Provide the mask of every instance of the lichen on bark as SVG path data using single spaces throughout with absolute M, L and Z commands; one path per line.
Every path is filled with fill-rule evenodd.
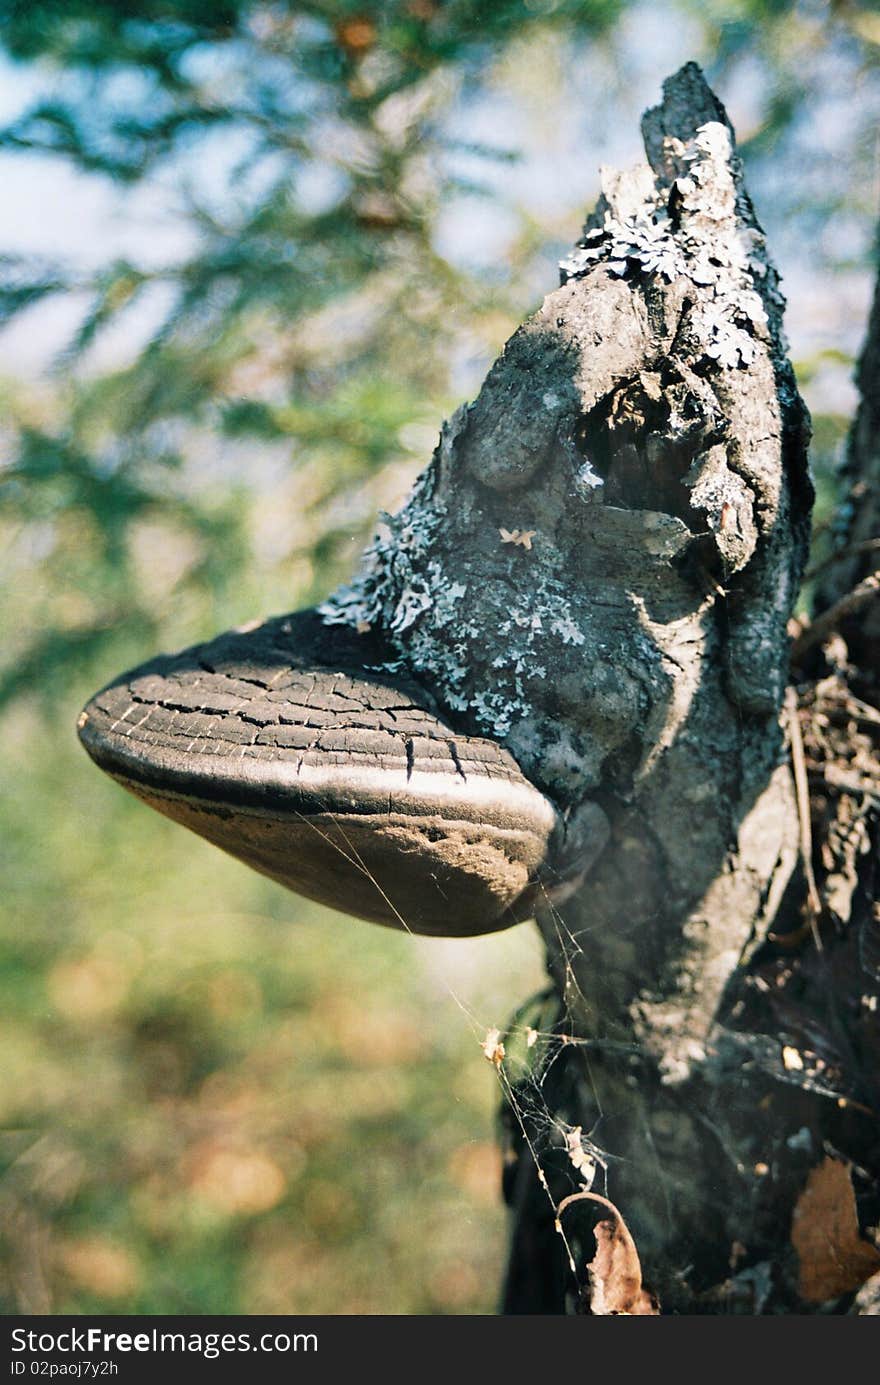
M 702 92 L 685 123 L 665 132 L 661 115 L 646 117 L 646 136 L 653 163 L 622 174 L 604 171 L 602 199 L 573 255 L 562 262 L 562 284 L 509 341 L 474 403 L 456 412 L 408 503 L 371 547 L 359 577 L 322 607 L 326 621 L 382 627 L 408 669 L 420 675 L 462 723 L 504 740 L 536 783 L 568 805 L 620 778 L 640 774 L 678 723 L 692 676 L 675 649 L 699 647 L 707 660 L 721 644 L 730 696 L 748 713 L 771 714 L 779 705 L 784 667 L 785 627 L 803 558 L 809 494 L 803 471 L 805 417 L 784 352 L 778 283 L 747 196 L 726 116 L 693 68 L 674 79 Z
M 576 1079 L 576 1124 L 586 1129 L 610 1111 L 608 1191 L 634 1233 L 649 1281 L 669 1309 L 689 1303 L 725 1272 L 708 1252 L 686 1280 L 695 1245 L 729 1246 L 731 1208 L 736 1207 L 743 1237 L 756 1230 L 760 1199 L 734 1169 L 716 1172 L 725 1098 L 733 1099 L 744 1054 L 733 1041 L 723 998 L 764 941 L 800 870 L 797 812 L 780 713 L 788 666 L 787 624 L 804 565 L 812 494 L 806 459 L 809 424 L 786 353 L 778 278 L 747 192 L 730 122 L 694 64 L 665 82 L 662 102 L 642 121 L 648 162 L 624 173 L 603 169 L 601 198 L 561 271 L 561 283 L 507 343 L 473 403 L 454 414 L 411 498 L 368 552 L 361 574 L 323 606 L 324 620 L 378 628 L 390 641 L 403 668 L 421 678 L 460 727 L 497 737 L 570 821 L 568 872 L 579 843 L 590 863 L 559 918 L 557 901 L 537 911 L 566 1032 L 589 1046 L 589 1074 Z M 518 1211 L 507 1306 L 517 1312 L 520 1279 L 547 1188 L 525 1174 L 512 1195 Z M 601 811 L 602 846 L 590 851 L 590 824 Z

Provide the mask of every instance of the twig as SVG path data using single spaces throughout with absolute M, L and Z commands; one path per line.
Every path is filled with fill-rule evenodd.
M 850 775 L 833 765 L 827 765 L 820 767 L 810 767 L 809 774 L 816 780 L 821 780 L 830 787 L 871 799 L 880 802 L 880 786 L 870 783 L 864 783 L 854 775 Z
M 854 613 L 880 592 L 880 568 L 873 572 L 848 593 L 811 621 L 793 640 L 790 653 L 791 661 L 796 663 L 816 644 L 823 640 L 844 618 Z
M 810 816 L 810 801 L 804 749 L 799 719 L 797 692 L 790 684 L 786 690 L 785 701 L 798 812 L 799 832 L 799 843 L 807 884 L 807 897 L 806 904 L 807 918 L 817 950 L 823 951 L 817 923 L 822 907 L 812 866 L 812 840 Z
M 825 716 L 838 723 L 842 722 L 847 723 L 852 721 L 870 726 L 880 726 L 880 711 L 868 704 L 857 698 L 847 690 L 846 700 L 822 705 L 821 709 Z

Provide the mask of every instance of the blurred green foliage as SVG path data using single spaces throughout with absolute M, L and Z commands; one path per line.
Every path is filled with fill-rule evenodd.
M 432 944 L 331 915 L 287 896 L 90 777 L 78 775 L 80 752 L 69 735 L 58 737 L 53 756 L 35 768 L 30 748 L 38 720 L 20 711 L 8 766 L 17 785 L 15 825 L 6 846 L 11 883 L 0 965 L 4 988 L 0 1192 L 5 1250 L 5 1312 L 346 1313 L 494 1311 L 504 1241 L 491 1110 L 496 1087 L 477 1043 L 484 1031 L 464 1019 L 445 989 L 446 974 L 467 994 L 465 968 L 498 969 L 504 979 L 478 991 L 488 1016 L 507 1014 L 518 986 L 534 986 L 538 948 L 524 929 L 513 940 L 487 939 L 439 958 Z M 32 843 L 48 837 L 52 854 L 35 879 Z M 58 804 L 47 834 L 45 816 L 51 803 Z
M 24 1312 L 493 1312 L 504 1238 L 492 1120 L 496 1090 L 477 1043 L 541 977 L 537 941 L 527 930 L 455 946 L 394 935 L 302 904 L 126 798 L 92 769 L 74 741 L 75 715 L 87 696 L 126 665 L 260 615 L 311 603 L 349 572 L 380 508 L 394 508 L 429 455 L 439 425 L 553 278 L 553 263 L 594 191 L 602 121 L 632 121 L 630 71 L 650 69 L 652 100 L 667 69 L 651 70 L 650 23 L 679 25 L 715 84 L 740 84 L 751 119 L 741 133 L 752 186 L 772 243 L 821 246 L 827 291 L 866 262 L 872 123 L 880 25 L 874 4 L 687 0 L 661 8 L 606 0 L 0 0 L 0 34 L 9 58 L 37 78 L 37 95 L 0 130 L 0 154 L 56 161 L 171 204 L 180 232 L 176 254 L 131 253 L 95 267 L 74 248 L 63 262 L 7 253 L 0 261 L 0 322 L 36 321 L 62 299 L 80 304 L 78 328 L 45 376 L 2 380 L 4 458 L 0 472 L 0 735 L 4 896 L 0 1175 L 5 1251 L 4 1308 Z M 830 515 L 849 402 L 840 395 L 854 344 L 823 341 L 798 364 L 806 388 L 814 387 L 820 506 Z M 553 150 L 566 134 L 583 148 L 581 184 L 570 186 L 561 156 L 552 197 L 523 196 L 519 137 L 528 126 Z M 864 117 L 823 115 L 824 146 L 809 116 L 825 109 L 843 72 L 864 85 Z M 475 258 L 469 247 L 503 211 L 503 252 Z

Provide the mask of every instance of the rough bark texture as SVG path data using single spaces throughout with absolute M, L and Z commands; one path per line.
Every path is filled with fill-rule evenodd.
M 880 1199 L 880 906 L 876 903 L 880 856 L 880 604 L 868 589 L 877 563 L 880 416 L 880 289 L 857 373 L 863 399 L 852 429 L 847 464 L 849 491 L 839 522 L 839 553 L 820 590 L 815 631 L 796 641 L 789 731 L 801 762 L 800 828 L 790 819 L 778 838 L 771 789 L 788 771 L 778 768 L 738 824 L 738 842 L 695 910 L 684 899 L 681 945 L 675 939 L 675 851 L 685 876 L 701 871 L 708 824 L 688 836 L 677 809 L 675 779 L 666 779 L 665 814 L 631 818 L 630 863 L 619 875 L 610 852 L 602 859 L 580 898 L 565 912 L 566 933 L 549 913 L 543 920 L 550 956 L 560 959 L 567 935 L 583 938 L 583 953 L 557 969 L 558 1024 L 567 1027 L 576 993 L 579 1035 L 596 1040 L 588 1049 L 567 1045 L 545 1078 L 545 1099 L 562 1129 L 589 1129 L 606 1153 L 609 1192 L 630 1223 L 649 1285 L 658 1291 L 665 1313 L 878 1313 Z M 507 1118 L 512 1152 L 507 1191 L 516 1216 L 505 1300 L 507 1312 L 597 1311 L 566 1266 L 549 1202 L 563 1194 L 572 1177 L 570 1144 L 558 1138 L 543 1168 L 552 1195 L 524 1170 L 531 1161 L 517 1122 Z M 608 977 L 621 948 L 624 919 L 639 972 L 647 940 L 661 936 L 652 969 L 661 983 L 635 977 L 609 997 Z M 608 1020 L 618 996 L 636 1046 L 627 1059 L 608 1049 Z M 706 806 L 721 832 L 736 798 L 727 791 Z M 611 920 L 618 919 L 610 945 L 596 940 L 597 919 Z M 781 843 L 771 875 L 754 866 L 763 846 L 771 853 Z M 687 768 L 677 786 L 686 800 Z M 717 726 L 729 724 L 721 702 Z
M 473 405 L 456 413 L 410 502 L 373 547 L 359 581 L 324 606 L 325 619 L 379 627 L 462 727 L 496 736 L 569 819 L 571 852 L 602 817 L 608 841 L 569 904 L 538 909 L 555 990 L 544 1025 L 569 1039 L 563 1048 L 535 1044 L 531 1075 L 513 1087 L 506 1191 L 515 1217 L 504 1312 L 594 1311 L 582 1270 L 589 1259 L 590 1217 L 563 1242 L 555 1208 L 584 1178 L 586 1147 L 608 1168 L 604 1189 L 631 1228 L 646 1280 L 665 1312 L 816 1312 L 791 1231 L 810 1172 L 829 1156 L 854 1165 L 861 1228 L 876 1218 L 876 1080 L 867 1062 L 877 1025 L 862 956 L 876 946 L 868 851 L 850 846 L 848 886 L 869 912 L 818 952 L 803 919 L 805 841 L 781 714 L 790 651 L 786 627 L 803 568 L 812 493 L 806 469 L 807 419 L 785 353 L 777 279 L 744 186 L 728 119 L 693 64 L 665 83 L 663 101 L 642 123 L 649 163 L 624 174 L 604 171 L 602 199 L 562 271 L 563 283 L 510 340 Z M 833 968 L 848 976 L 834 997 Z M 541 1108 L 528 1099 L 540 1083 Z

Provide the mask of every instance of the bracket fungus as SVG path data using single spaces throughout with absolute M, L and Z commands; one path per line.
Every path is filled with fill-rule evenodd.
M 440 935 L 488 932 L 531 917 L 545 895 L 558 902 L 578 887 L 614 835 L 618 847 L 635 837 L 625 821 L 656 819 L 655 838 L 685 810 L 658 807 L 683 779 L 662 771 L 664 757 L 689 757 L 688 783 L 700 769 L 701 721 L 737 742 L 743 717 L 767 725 L 774 757 L 787 658 L 786 625 L 805 550 L 810 492 L 803 461 L 806 418 L 785 353 L 777 279 L 744 187 L 728 117 L 691 63 L 664 84 L 664 101 L 642 122 L 649 162 L 624 174 L 603 171 L 603 194 L 554 291 L 509 340 L 473 403 L 454 414 L 405 506 L 367 552 L 360 574 L 315 611 L 276 618 L 126 673 L 93 699 L 82 716 L 81 737 L 95 761 L 139 797 L 278 881 L 326 904 L 384 923 Z
M 550 800 L 527 780 L 508 751 L 493 740 L 454 732 L 425 688 L 405 676 L 372 671 L 389 657 L 378 636 L 325 624 L 318 612 L 305 611 L 220 636 L 174 656 L 157 658 L 121 676 L 93 698 L 79 718 L 79 735 L 92 760 L 137 797 L 283 885 L 346 913 L 420 933 L 461 935 L 489 932 L 528 919 L 546 882 L 543 873 L 565 835 L 563 820 Z

